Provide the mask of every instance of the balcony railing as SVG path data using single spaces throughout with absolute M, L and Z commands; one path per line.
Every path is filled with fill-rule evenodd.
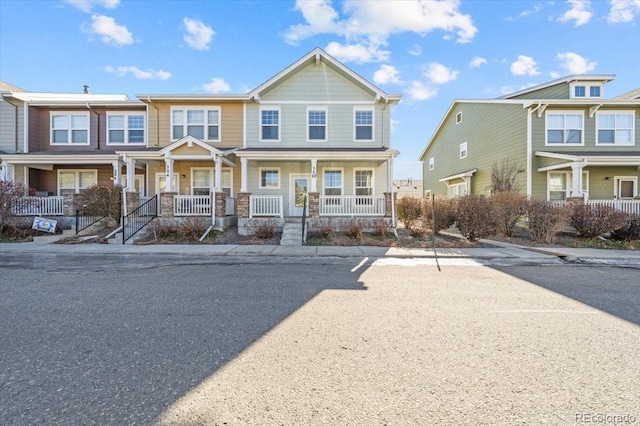
M 320 216 L 384 216 L 385 212 L 385 196 L 320 196 Z
M 20 216 L 62 216 L 64 213 L 64 204 L 62 196 L 53 196 L 49 197 L 23 197 L 18 199 L 12 209 L 13 214 Z
M 206 195 L 200 196 L 192 195 L 176 195 L 174 198 L 174 216 L 210 216 L 212 213 L 212 195 Z
M 283 217 L 283 196 L 266 196 L 250 195 L 250 217 Z

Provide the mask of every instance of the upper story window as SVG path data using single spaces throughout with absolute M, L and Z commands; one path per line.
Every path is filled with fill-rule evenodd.
M 177 140 L 189 135 L 204 141 L 220 141 L 220 108 L 204 108 L 200 109 L 194 108 L 172 108 L 171 115 L 172 140 Z
M 582 112 L 548 112 L 546 115 L 546 144 L 551 145 L 564 144 L 579 145 L 583 145 L 583 132 L 584 120 Z
M 108 125 L 107 140 L 107 144 L 144 144 L 145 126 L 145 118 L 143 114 L 134 114 L 130 113 L 120 114 L 115 114 L 107 113 L 107 127 Z
M 576 82 L 571 85 L 571 98 L 602 98 L 602 84 L 598 83 L 595 84 L 591 83 L 591 84 L 583 82 Z
M 598 112 L 596 118 L 596 145 L 634 145 L 634 112 L 618 112 L 612 113 Z
M 280 141 L 280 109 L 274 108 L 276 109 L 260 109 L 260 140 L 265 141 Z
M 456 124 L 457 124 L 461 123 L 462 119 L 462 112 L 458 112 L 456 115 Z
M 373 109 L 369 108 L 367 109 L 358 109 L 354 110 L 354 137 L 355 141 L 373 141 Z
M 327 141 L 327 112 L 326 108 L 309 108 L 307 112 L 308 141 Z
M 467 142 L 465 142 L 460 144 L 459 155 L 460 153 L 460 159 L 463 159 L 467 157 Z
M 428 169 L 430 170 L 434 170 L 435 163 L 434 158 L 435 157 L 430 157 L 428 161 Z
M 89 113 L 55 113 L 51 112 L 51 144 L 76 144 L 89 145 Z

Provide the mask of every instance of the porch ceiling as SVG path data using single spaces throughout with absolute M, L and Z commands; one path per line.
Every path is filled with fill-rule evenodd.
M 543 157 L 572 162 L 582 162 L 586 166 L 640 166 L 640 152 L 636 151 L 600 151 L 594 152 L 590 151 L 574 152 L 559 152 L 537 151 L 534 154 L 539 157 Z M 568 168 L 572 163 L 566 163 Z M 546 171 L 539 169 L 537 171 Z

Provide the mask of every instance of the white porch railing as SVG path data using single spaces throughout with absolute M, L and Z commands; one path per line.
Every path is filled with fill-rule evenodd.
M 640 214 L 640 200 L 589 200 L 586 204 L 593 205 L 603 205 L 615 208 L 629 214 Z
M 23 197 L 18 199 L 12 210 L 14 215 L 23 216 L 62 216 L 64 213 L 64 204 L 62 196 L 53 196 L 49 197 Z
M 225 215 L 227 216 L 231 216 L 235 215 L 235 200 L 232 196 L 226 195 L 225 208 Z
M 250 217 L 262 216 L 277 217 L 283 218 L 283 196 L 268 196 L 250 195 Z
M 174 198 L 174 216 L 210 216 L 212 213 L 212 196 L 210 195 L 199 196 L 191 195 L 176 195 Z
M 320 196 L 320 216 L 384 216 L 385 212 L 385 196 Z

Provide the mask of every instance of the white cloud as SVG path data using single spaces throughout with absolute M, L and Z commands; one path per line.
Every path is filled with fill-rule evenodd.
M 588 0 L 568 0 L 568 2 L 572 7 L 562 15 L 557 21 L 564 22 L 575 21 L 575 27 L 580 26 L 588 23 L 590 20 L 593 14 L 591 11 L 591 2 Z
M 291 26 L 283 37 L 288 44 L 296 44 L 305 39 L 321 34 L 333 34 L 344 37 L 350 41 L 357 40 L 361 43 L 376 45 L 385 45 L 389 35 L 411 32 L 423 35 L 435 30 L 442 30 L 448 34 L 455 33 L 459 43 L 470 42 L 478 31 L 470 16 L 459 11 L 460 0 L 435 1 L 407 0 L 401 2 L 383 1 L 371 1 L 345 0 L 343 8 L 344 20 L 334 9 L 330 0 L 297 0 L 295 9 L 302 13 L 305 23 Z
M 450 81 L 455 80 L 459 74 L 459 71 L 454 71 L 447 67 L 441 64 L 437 63 L 431 63 L 428 67 L 427 71 L 425 75 L 432 83 L 437 84 L 444 84 Z
M 511 64 L 510 68 L 512 73 L 517 76 L 526 75 L 532 76 L 540 74 L 537 68 L 537 63 L 530 57 L 522 55 L 519 55 L 517 60 Z
M 610 23 L 617 23 L 632 22 L 636 16 L 640 16 L 640 0 L 611 0 L 611 7 L 606 19 Z
M 229 92 L 231 89 L 228 83 L 221 78 L 212 78 L 210 82 L 203 85 L 204 90 L 210 93 L 215 93 L 213 94 L 220 93 Z
M 479 57 L 474 57 L 470 63 L 470 67 L 475 68 L 477 68 L 483 65 L 485 65 L 487 64 L 487 60 L 485 58 Z
M 563 53 L 556 54 L 556 59 L 560 62 L 560 66 L 569 74 L 583 74 L 589 72 L 593 70 L 597 64 L 596 62 L 590 62 L 585 58 L 575 53 L 571 52 L 567 52 Z
M 187 33 L 184 36 L 184 41 L 191 47 L 198 50 L 209 50 L 209 44 L 215 34 L 212 28 L 206 25 L 201 21 L 184 17 L 183 22 Z
M 411 48 L 408 53 L 413 56 L 420 56 L 422 52 L 422 49 L 420 45 L 416 44 L 414 44 Z
M 171 77 L 171 73 L 161 70 L 157 71 L 153 70 L 142 70 L 135 66 L 120 66 L 116 68 L 110 66 L 106 66 L 105 71 L 109 73 L 114 73 L 119 76 L 123 77 L 129 74 L 133 75 L 136 79 L 147 80 L 153 79 L 154 80 L 166 80 Z
M 420 101 L 429 99 L 437 95 L 437 89 L 425 85 L 419 81 L 413 81 L 410 86 L 406 91 L 410 98 Z
M 373 81 L 377 84 L 391 84 L 389 83 L 397 84 L 401 83 L 398 70 L 393 66 L 384 64 L 373 74 Z
M 337 42 L 332 42 L 327 45 L 326 50 L 328 54 L 343 62 L 350 62 L 363 63 L 375 61 L 376 62 L 380 62 L 388 60 L 390 55 L 389 51 L 382 50 L 376 45 L 370 45 L 366 46 L 362 44 L 343 45 Z
M 133 37 L 131 32 L 124 26 L 117 24 L 112 17 L 101 15 L 93 15 L 90 31 L 101 36 L 102 41 L 108 44 L 112 44 L 118 46 L 128 45 L 133 43 Z
M 94 5 L 104 7 L 108 9 L 112 9 L 116 8 L 119 4 L 121 0 L 64 0 L 69 4 L 84 12 L 89 13 L 92 11 Z

